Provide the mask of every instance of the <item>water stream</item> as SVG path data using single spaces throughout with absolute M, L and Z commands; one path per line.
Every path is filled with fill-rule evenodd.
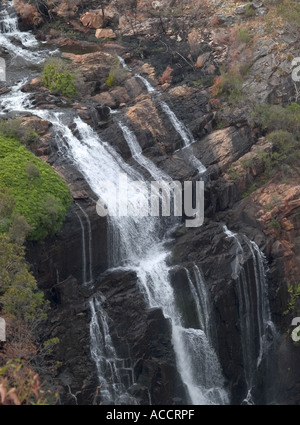
M 78 168 L 95 194 L 107 204 L 110 214 L 108 218 L 110 267 L 127 267 L 136 272 L 140 290 L 144 295 L 149 308 L 154 307 L 161 308 L 165 317 L 171 320 L 172 338 L 178 372 L 186 389 L 189 404 L 229 404 L 229 398 L 224 386 L 224 380 L 217 355 L 214 349 L 211 329 L 214 325 L 211 318 L 209 298 L 201 272 L 196 265 L 193 270 L 194 279 L 188 276 L 198 312 L 199 328 L 185 328 L 182 321 L 182 313 L 176 304 L 167 261 L 170 252 L 165 243 L 168 231 L 177 219 L 169 222 L 158 217 L 144 217 L 136 213 L 137 198 L 141 195 L 134 190 L 127 192 L 121 190 L 122 179 L 130 183 L 136 181 L 148 183 L 144 170 L 155 180 L 171 180 L 165 171 L 160 169 L 149 159 L 145 157 L 134 133 L 121 119 L 114 121 L 120 127 L 138 167 L 131 166 L 119 155 L 110 142 L 103 140 L 95 130 L 74 114 L 72 120 L 77 132 L 72 132 L 69 125 L 71 111 L 35 110 L 29 95 L 20 91 L 25 81 L 16 81 L 11 92 L 1 97 L 1 115 L 15 111 L 32 113 L 52 123 L 52 127 L 61 153 Z M 112 324 L 105 310 L 105 299 L 101 293 L 96 293 L 90 300 L 91 319 L 90 326 L 91 356 L 95 363 L 98 375 L 100 404 L 134 404 L 138 401 L 128 393 L 128 387 L 134 384 L 134 374 L 131 365 L 124 365 L 124 359 L 119 358 L 112 341 L 111 328 Z M 22 33 L 18 30 L 16 16 L 10 1 L 0 8 L 0 41 L 11 54 L 12 59 L 24 58 L 28 62 L 37 63 L 43 61 L 49 51 L 41 48 L 30 33 Z M 77 215 L 82 234 L 82 283 L 87 284 L 93 282 L 92 255 L 92 232 L 90 220 L 85 210 L 78 204 Z M 194 141 L 191 134 L 166 103 L 158 100 L 162 110 L 180 136 L 187 151 L 187 161 L 192 161 L 199 173 L 203 174 L 206 170 L 202 163 L 188 150 Z M 263 312 L 258 314 L 261 320 L 261 346 L 264 346 L 264 326 L 269 316 Z M 250 242 L 257 265 L 257 279 L 261 278 L 259 254 L 255 246 Z M 138 74 L 150 94 L 159 94 L 148 81 Z M 131 215 L 120 214 L 120 210 L 127 201 Z M 115 200 L 105 184 L 108 180 L 115 188 Z M 122 378 L 124 369 L 131 377 L 126 384 Z M 265 292 L 262 290 L 260 299 L 264 299 Z M 17 39 L 21 45 L 15 43 Z

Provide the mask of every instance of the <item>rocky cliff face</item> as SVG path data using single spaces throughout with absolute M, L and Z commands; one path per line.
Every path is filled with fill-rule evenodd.
M 269 268 L 269 296 L 272 316 L 280 335 L 278 354 L 275 364 L 274 399 L 270 395 L 269 380 L 256 376 L 255 402 L 262 405 L 272 401 L 285 404 L 299 404 L 299 375 L 297 368 L 300 352 L 287 333 L 298 305 L 283 315 L 288 308 L 289 299 L 288 286 L 299 280 L 299 189 L 297 176 L 284 183 L 278 174 L 243 199 L 250 186 L 265 170 L 264 155 L 274 150 L 261 128 L 255 127 L 251 119 L 252 102 L 287 103 L 298 96 L 290 75 L 290 61 L 284 57 L 284 50 L 289 49 L 291 57 L 297 53 L 297 39 L 287 26 L 278 30 L 278 38 L 274 40 L 259 19 L 269 11 L 263 1 L 237 6 L 232 2 L 213 1 L 209 10 L 200 10 L 197 2 L 190 2 L 175 21 L 180 31 L 175 36 L 173 15 L 162 16 L 158 11 L 165 3 L 159 1 L 154 9 L 146 2 L 138 2 L 135 19 L 109 6 L 105 21 L 99 11 L 86 11 L 94 5 L 90 2 L 74 2 L 73 8 L 50 9 L 53 16 L 67 16 L 68 24 L 75 26 L 72 19 L 81 16 L 82 30 L 94 31 L 108 25 L 122 38 L 122 42 L 87 45 L 85 41 L 72 40 L 67 31 L 51 29 L 43 38 L 69 51 L 64 54 L 84 77 L 84 96 L 73 105 L 82 119 L 90 124 L 130 164 L 135 163 L 110 110 L 117 109 L 136 134 L 144 154 L 174 179 L 182 181 L 198 177 L 194 166 L 182 167 L 185 156 L 180 136 L 175 131 L 161 106 L 161 99 L 166 102 L 191 131 L 196 142 L 192 146 L 192 152 L 207 168 L 205 199 L 205 223 L 200 229 L 175 231 L 171 244 L 171 279 L 177 299 L 186 315 L 184 320 L 192 325 L 196 319 L 185 269 L 192 269 L 195 264 L 201 267 L 211 296 L 216 325 L 215 342 L 232 404 L 241 404 L 246 388 L 236 279 L 232 277 L 232 262 L 236 254 L 233 240 L 226 238 L 222 225 L 227 224 L 230 229 L 255 241 L 266 255 Z M 118 356 L 130 365 L 135 374 L 135 385 L 128 384 L 131 393 L 143 404 L 166 404 L 180 404 L 188 402 L 185 390 L 176 369 L 169 324 L 159 308 L 148 310 L 133 272 L 108 270 L 108 223 L 96 214 L 95 197 L 79 172 L 59 155 L 51 129 L 44 128 L 41 132 L 43 141 L 36 152 L 50 162 L 70 185 L 75 202 L 60 233 L 42 244 L 28 244 L 28 256 L 40 286 L 51 303 L 52 309 L 46 334 L 61 338 L 54 357 L 63 364 L 59 372 L 63 404 L 99 404 L 96 370 L 90 354 L 89 324 L 91 319 L 88 304 L 90 297 L 99 290 L 104 295 L 113 340 Z M 243 83 L 244 98 L 236 104 L 225 100 L 221 108 L 214 95 L 212 86 L 222 64 L 249 64 Z M 25 88 L 32 93 L 38 108 L 51 105 L 55 110 L 65 100 L 51 95 L 35 80 Z M 122 54 L 130 68 L 121 85 L 109 88 L 105 82 L 117 54 Z M 95 284 L 88 290 L 83 284 L 83 244 L 87 253 L 87 271 L 91 266 Z M 146 77 L 161 93 L 159 99 L 148 93 L 143 83 L 133 75 L 136 71 Z M 237 30 L 244 25 L 253 36 L 252 42 L 238 41 Z M 250 270 L 254 262 L 245 246 L 245 269 Z M 77 50 L 88 48 L 98 50 L 87 54 L 70 53 L 70 45 Z M 162 77 L 168 63 L 173 68 L 172 80 Z M 197 16 L 199 26 L 189 30 L 188 24 L 192 16 Z M 32 25 L 33 20 L 23 16 L 23 23 Z M 266 365 L 261 365 L 261 377 L 266 371 Z M 89 245 L 89 224 L 92 238 Z

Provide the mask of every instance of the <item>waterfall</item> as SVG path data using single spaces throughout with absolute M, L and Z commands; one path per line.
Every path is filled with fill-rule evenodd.
M 1 96 L 0 115 L 5 116 L 7 112 L 12 112 L 16 111 L 19 112 L 23 112 L 27 111 L 31 106 L 30 98 L 30 94 L 22 92 L 21 89 L 27 81 L 26 77 L 11 87 L 10 92 L 6 94 Z
M 244 402 L 248 404 L 253 404 L 253 398 L 252 394 L 256 376 L 259 367 L 264 359 L 268 360 L 272 346 L 276 341 L 277 335 L 274 323 L 272 322 L 268 296 L 267 268 L 265 256 L 254 241 L 249 240 L 246 236 L 240 236 L 230 231 L 225 225 L 223 229 L 228 238 L 233 238 L 235 241 L 235 255 L 231 265 L 232 267 L 232 277 L 236 282 L 237 293 L 241 334 L 241 340 L 246 383 L 247 383 L 247 393 Z M 252 271 L 245 267 L 246 256 L 241 241 L 244 241 L 248 247 L 251 255 L 253 267 Z
M 228 226 L 223 226 L 223 230 L 227 237 L 229 238 L 233 238 L 235 242 L 235 245 L 233 253 L 232 251 L 233 259 L 231 263 L 232 273 L 232 277 L 233 279 L 237 279 L 243 269 L 244 257 L 244 251 L 240 242 L 236 234 L 231 231 L 226 227 Z
M 76 213 L 79 219 L 82 231 L 83 259 L 83 284 L 88 284 L 92 282 L 93 281 L 92 264 L 93 259 L 92 261 L 93 256 L 92 251 L 92 236 L 91 223 L 88 215 L 81 206 L 77 203 L 76 204 L 77 206 L 80 210 L 85 218 L 86 222 L 87 222 L 88 236 L 88 257 L 89 271 L 89 275 L 87 278 L 87 263 L 86 244 L 85 229 L 82 221 L 79 215 Z
M 143 77 L 139 74 L 135 74 L 135 77 L 138 78 L 142 81 L 146 88 L 148 93 L 156 93 L 160 94 L 160 93 L 156 91 L 156 90 L 150 83 L 147 79 Z
M 181 137 L 186 147 L 193 143 L 194 141 L 193 137 L 190 132 L 182 122 L 178 120 L 178 119 L 175 114 L 166 103 L 167 102 L 161 101 L 160 104 L 163 110 L 169 118 L 174 128 Z
M 175 130 L 180 136 L 183 142 L 185 151 L 184 152 L 186 156 L 188 161 L 197 169 L 199 174 L 202 174 L 206 172 L 206 168 L 199 159 L 195 157 L 190 147 L 196 141 L 191 133 L 186 127 L 183 122 L 180 121 L 173 111 L 169 107 L 166 102 L 160 100 L 159 103 L 162 109 L 168 117 L 172 125 Z M 160 93 L 150 84 L 148 80 L 143 77 L 139 74 L 135 74 L 135 77 L 140 79 L 146 87 L 148 93 L 154 93 L 160 96 Z
M 194 265 L 194 272 L 196 283 L 196 290 L 199 302 L 199 309 L 200 323 L 201 327 L 207 336 L 212 344 L 212 339 L 211 318 L 212 314 L 211 309 L 211 303 L 209 299 L 209 295 L 205 281 L 203 275 L 197 265 Z
M 172 336 L 178 367 L 184 383 L 186 384 L 191 402 L 195 404 L 216 404 L 227 401 L 225 396 L 220 397 L 220 391 L 216 389 L 217 395 L 213 390 L 207 391 L 197 382 L 201 375 L 195 375 L 200 360 L 204 361 L 202 357 L 207 355 L 209 344 L 203 331 L 198 329 L 184 329 L 181 323 L 180 312 L 176 310 L 173 290 L 169 278 L 169 269 L 166 263 L 169 252 L 165 249 L 164 244 L 159 235 L 162 231 L 162 221 L 157 217 L 120 217 L 116 215 L 108 217 L 112 227 L 117 233 L 110 249 L 115 250 L 119 246 L 117 259 L 115 256 L 112 266 L 119 266 L 121 260 L 136 271 L 140 287 L 146 298 L 150 307 L 161 307 L 165 316 L 171 318 L 172 328 Z M 136 178 L 136 172 L 117 155 L 107 143 L 103 142 L 93 130 L 79 118 L 74 119 L 80 139 L 73 135 L 70 129 L 62 123 L 59 113 L 39 111 L 38 114 L 51 121 L 59 139 L 64 139 L 68 146 L 68 153 L 96 194 L 105 199 L 109 204 L 111 194 L 106 194 L 101 191 L 101 180 L 110 180 L 118 186 L 118 173 L 126 172 L 129 180 Z M 142 175 L 138 174 L 139 178 L 144 179 Z M 202 351 L 199 347 L 204 347 Z
M 13 1 L 9 1 L 1 6 L 0 7 L 0 45 L 9 51 L 13 58 L 17 57 L 22 59 L 22 61 L 35 63 L 39 63 L 43 61 L 45 57 L 41 52 L 37 52 L 29 50 L 38 47 L 38 43 L 34 36 L 29 32 L 23 32 L 19 31 L 18 26 L 18 18 L 16 13 L 13 7 Z M 22 46 L 16 45 L 13 41 L 14 39 L 19 41 Z
M 169 176 L 157 167 L 155 165 L 152 161 L 147 158 L 142 154 L 142 150 L 134 133 L 125 125 L 119 121 L 118 123 L 123 133 L 125 139 L 128 145 L 131 152 L 132 157 L 136 160 L 136 162 L 140 165 L 146 170 L 147 170 L 154 179 L 156 181 L 164 180 L 166 182 L 171 180 Z
M 124 368 L 122 360 L 118 358 L 110 335 L 108 323 L 109 319 L 103 307 L 105 301 L 104 297 L 100 295 L 95 295 L 90 301 L 91 317 L 90 328 L 91 350 L 91 354 L 97 368 L 98 374 L 99 386 L 100 404 L 113 404 L 117 405 L 124 404 L 137 404 L 135 399 L 127 393 L 126 389 L 121 377 L 120 370 L 128 372 L 128 369 Z M 132 386 L 134 379 L 131 374 L 126 373 L 129 382 Z
M 52 123 L 58 147 L 80 171 L 94 193 L 106 203 L 111 214 L 107 217 L 109 233 L 109 255 L 111 267 L 126 266 L 136 271 L 140 289 L 144 294 L 149 307 L 161 308 L 165 317 L 170 320 L 172 332 L 172 341 L 178 370 L 187 391 L 190 404 L 228 404 L 228 397 L 223 388 L 223 380 L 217 357 L 203 329 L 185 328 L 182 323 L 181 314 L 175 303 L 174 293 L 169 274 L 170 270 L 167 261 L 170 251 L 166 248 L 164 236 L 170 228 L 167 222 L 157 217 L 140 217 L 136 208 L 136 198 L 137 194 L 134 190 L 126 195 L 120 189 L 120 175 L 125 175 L 129 182 L 138 181 L 147 183 L 143 173 L 128 165 L 109 143 L 101 139 L 95 131 L 78 117 L 72 119 L 77 131 L 75 136 L 69 128 L 70 113 L 31 109 L 29 95 L 22 97 L 19 86 L 15 86 L 14 97 L 18 97 L 17 104 L 9 96 L 5 97 L 5 110 L 14 109 L 30 112 Z M 133 371 L 130 365 L 125 365 L 124 360 L 119 358 L 114 347 L 109 324 L 109 318 L 105 310 L 105 299 L 99 292 L 90 299 L 91 316 L 90 327 L 91 355 L 98 371 L 100 402 L 104 404 L 135 404 L 136 400 L 127 393 L 128 387 L 134 383 Z M 83 282 L 92 278 L 92 268 L 91 230 L 86 215 L 81 211 L 88 224 L 85 228 L 83 217 L 77 214 L 82 233 L 83 259 Z M 123 133 L 135 156 L 136 161 L 155 177 L 166 175 L 143 155 L 136 139 L 123 125 Z M 113 184 L 119 197 L 118 205 L 112 204 L 112 194 L 103 184 L 108 181 Z M 123 204 L 126 198 L 132 214 L 128 216 L 114 214 Z M 203 316 L 206 304 L 197 298 L 199 306 L 203 310 L 199 317 L 202 317 L 203 327 L 208 326 Z M 33 56 L 41 61 L 41 54 L 26 49 L 26 58 Z M 123 373 L 127 373 L 129 385 L 124 384 Z M 200 283 L 196 289 L 198 297 L 202 297 Z M 2 35 L 8 41 L 12 33 Z M 150 92 L 155 90 L 145 83 Z M 16 49 L 10 53 L 19 55 Z M 89 238 L 88 245 L 86 241 L 87 233 Z
M 82 281 L 83 285 L 89 284 L 93 281 L 92 266 L 92 237 L 91 224 L 88 216 L 81 206 L 77 202 L 76 205 L 82 213 L 87 223 L 88 235 L 88 245 L 86 239 L 86 233 L 84 224 L 79 214 L 75 210 L 75 213 L 78 218 L 80 224 L 82 236 L 82 242 L 81 240 L 82 248 Z M 89 272 L 87 272 L 87 263 L 88 265 Z M 88 248 L 88 258 L 87 255 L 87 246 Z
M 82 221 L 81 218 L 77 212 L 75 210 L 75 213 L 78 218 L 80 224 L 82 235 L 82 239 L 81 243 L 82 247 L 82 272 L 83 276 L 82 277 L 82 282 L 84 286 L 87 282 L 86 265 L 86 250 L 85 233 L 85 229 Z
M 198 376 L 199 382 L 203 389 L 203 393 L 211 399 L 215 399 L 216 404 L 226 404 L 229 402 L 227 392 L 223 389 L 224 383 L 221 368 L 217 355 L 213 347 L 212 329 L 213 323 L 211 320 L 211 309 L 207 287 L 198 266 L 194 265 L 193 272 L 195 283 L 193 283 L 190 272 L 186 269 L 187 276 L 191 293 L 197 309 L 197 314 L 201 330 L 189 329 L 189 330 L 195 337 L 198 333 L 198 340 L 195 338 L 195 344 L 192 348 L 195 353 L 199 357 L 197 370 L 192 371 L 194 375 Z

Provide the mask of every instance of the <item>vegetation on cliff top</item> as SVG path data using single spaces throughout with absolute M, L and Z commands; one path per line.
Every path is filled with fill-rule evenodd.
M 47 317 L 48 303 L 44 298 L 44 293 L 38 290 L 37 283 L 25 258 L 25 249 L 23 245 L 26 239 L 39 240 L 58 231 L 71 204 L 72 198 L 68 186 L 54 171 L 49 165 L 43 162 L 29 151 L 15 138 L 6 136 L 17 135 L 19 127 L 15 122 L 11 123 L 7 122 L 0 127 L 3 131 L 0 137 L 0 310 L 10 324 L 7 328 L 7 339 L 9 343 L 9 354 L 5 355 L 5 350 L 0 353 L 0 404 L 55 404 L 56 396 L 53 391 L 44 391 L 36 371 L 49 373 L 47 356 L 51 353 L 52 348 L 58 341 L 56 337 L 43 343 L 39 342 L 39 330 L 41 325 Z M 29 130 L 30 137 L 22 140 L 27 143 L 35 135 Z M 7 358 L 18 359 L 7 362 Z M 25 135 L 20 129 L 20 137 Z
M 63 222 L 65 215 L 73 201 L 68 187 L 64 181 L 54 171 L 49 165 L 43 162 L 30 152 L 15 139 L 0 136 L 0 201 L 2 207 L 0 211 L 0 232 L 8 231 L 14 223 L 17 216 L 24 216 L 30 228 L 28 238 L 32 240 L 39 240 L 43 239 L 48 235 L 52 235 L 59 231 Z
M 42 81 L 44 86 L 48 88 L 51 92 L 61 94 L 69 98 L 73 98 L 78 92 L 79 87 L 81 83 L 79 75 L 74 73 L 68 63 L 60 59 L 55 58 L 47 61 L 44 66 L 42 74 Z

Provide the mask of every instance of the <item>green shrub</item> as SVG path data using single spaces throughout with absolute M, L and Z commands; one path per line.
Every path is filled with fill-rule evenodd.
M 275 229 L 280 229 L 280 224 L 278 220 L 274 218 L 270 221 L 270 226 Z
M 291 133 L 286 130 L 284 130 L 280 129 L 272 132 L 267 136 L 268 140 L 272 142 L 274 147 L 275 151 L 283 154 L 288 153 L 291 149 L 295 147 L 297 143 L 294 137 Z
M 228 73 L 222 72 L 221 76 L 216 79 L 215 84 L 213 88 L 213 95 L 218 96 L 225 97 L 229 104 L 234 105 L 240 100 L 244 98 L 244 95 L 242 91 L 243 80 L 241 74 L 237 71 L 233 72 Z
M 300 107 L 297 103 L 293 103 L 287 107 L 284 107 L 280 105 L 263 104 L 256 107 L 254 111 L 253 118 L 255 123 L 259 125 L 265 130 L 273 131 L 278 130 L 285 130 L 294 134 L 299 134 L 300 130 Z
M 46 63 L 43 69 L 42 76 L 42 81 L 44 86 L 50 89 L 51 92 L 58 93 L 70 98 L 74 97 L 78 92 L 75 76 L 70 67 L 67 63 L 62 60 L 52 60 Z
M 4 136 L 18 138 L 16 139 L 20 140 L 23 144 L 28 145 L 37 141 L 39 137 L 37 133 L 31 128 L 22 124 L 22 120 L 19 118 L 13 118 L 15 119 L 4 120 L 0 120 L 0 135 Z
M 109 75 L 106 80 L 106 84 L 108 87 L 112 87 L 115 85 L 119 85 L 123 83 L 127 77 L 128 73 L 121 65 L 119 61 L 120 60 L 116 60 L 113 64 L 110 69 Z
M 286 314 L 292 313 L 295 308 L 296 302 L 299 299 L 300 295 L 300 283 L 298 282 L 296 282 L 292 284 L 288 284 L 289 301 L 287 310 L 283 312 L 283 315 L 288 315 Z
M 235 167 L 231 164 L 227 170 L 228 175 L 229 175 L 232 180 L 237 180 L 241 177 L 240 172 L 238 169 L 234 168 Z
M 60 229 L 67 211 L 72 203 L 72 199 L 69 188 L 66 184 L 47 163 L 42 162 L 16 140 L 7 138 L 0 137 L 0 207 L 2 202 L 4 210 L 12 210 L 12 214 L 16 214 L 24 216 L 31 229 L 28 236 L 32 240 L 39 240 L 44 238 L 48 235 L 52 235 Z M 4 214 L 3 218 L 11 224 L 12 218 Z M 0 221 L 0 228 L 4 232 L 3 223 L 1 228 L 1 219 Z M 2 199 L 8 196 L 7 201 Z M 1 207 L 0 209 L 0 220 L 1 218 Z
M 295 26 L 296 28 L 300 28 L 300 5 L 298 0 L 281 0 L 277 2 L 279 3 L 279 4 L 276 11 L 278 15 L 291 25 Z
M 12 220 L 8 233 L 10 240 L 11 241 L 15 243 L 20 245 L 24 244 L 25 241 L 31 229 L 30 225 L 27 222 L 26 218 L 23 216 L 18 214 L 14 214 L 12 218 Z
M 109 88 L 113 87 L 115 83 L 115 79 L 113 75 L 111 74 L 110 73 L 106 80 L 106 84 Z
M 247 17 L 251 17 L 255 16 L 255 10 L 251 4 L 247 4 L 246 7 L 246 15 Z
M 240 28 L 237 34 L 237 36 L 238 40 L 242 43 L 248 44 L 252 38 L 252 36 L 248 31 L 246 28 Z
M 26 174 L 28 178 L 28 179 L 32 179 L 39 178 L 40 177 L 40 173 L 39 169 L 34 163 L 30 162 L 29 161 L 26 165 Z
M 257 183 L 252 183 L 247 190 L 243 195 L 242 197 L 243 199 L 247 197 L 253 193 L 258 187 Z

